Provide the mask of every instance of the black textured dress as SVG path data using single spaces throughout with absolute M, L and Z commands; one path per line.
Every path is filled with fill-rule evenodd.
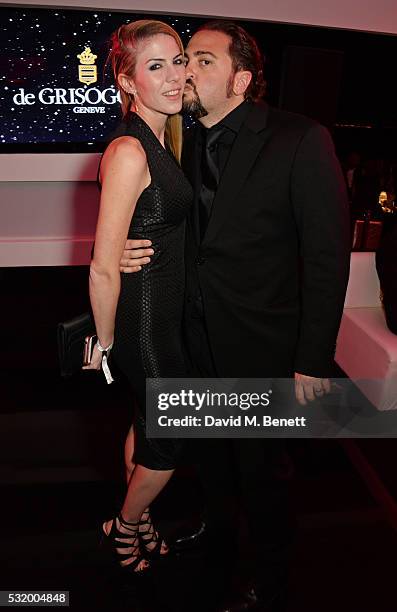
M 193 198 L 192 189 L 171 152 L 163 147 L 148 125 L 135 113 L 130 113 L 114 136 L 129 135 L 138 139 L 146 153 L 151 178 L 151 182 L 138 199 L 128 233 L 129 239 L 151 239 L 154 252 L 150 262 L 137 273 L 121 273 L 121 289 L 116 313 L 114 343 L 112 357 L 131 384 L 138 403 L 138 410 L 134 417 L 135 433 L 135 444 L 134 461 L 151 469 L 165 470 L 174 468 L 183 442 L 176 439 L 147 439 L 145 433 L 145 378 L 187 376 L 182 339 L 182 322 L 185 280 L 184 257 L 185 220 Z

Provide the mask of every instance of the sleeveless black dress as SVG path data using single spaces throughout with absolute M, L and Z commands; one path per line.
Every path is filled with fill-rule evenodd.
M 129 135 L 138 139 L 146 153 L 151 178 L 151 182 L 138 199 L 128 233 L 129 239 L 151 239 L 154 252 L 150 262 L 137 273 L 121 273 L 121 289 L 116 313 L 114 343 L 111 355 L 132 386 L 138 405 L 134 418 L 135 434 L 134 462 L 149 468 L 162 470 L 175 468 L 183 441 L 175 439 L 147 439 L 145 433 L 145 378 L 187 376 L 182 339 L 182 322 L 185 282 L 184 254 L 185 220 L 193 198 L 192 189 L 171 152 L 163 147 L 148 125 L 135 113 L 130 113 L 114 136 Z

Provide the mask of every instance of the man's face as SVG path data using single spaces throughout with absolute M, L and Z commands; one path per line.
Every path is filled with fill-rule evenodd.
M 186 68 L 186 84 L 183 97 L 183 110 L 193 115 L 198 119 L 205 116 L 222 116 L 230 104 L 230 86 L 233 76 L 232 62 L 229 52 L 230 38 L 222 32 L 202 30 L 196 33 L 191 39 L 185 51 L 187 63 Z

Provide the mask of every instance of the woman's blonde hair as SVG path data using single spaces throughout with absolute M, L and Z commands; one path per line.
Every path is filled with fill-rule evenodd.
M 134 78 L 136 62 L 136 53 L 139 42 L 158 34 L 165 34 L 171 36 L 176 42 L 182 54 L 184 53 L 182 41 L 176 31 L 170 26 L 163 22 L 155 20 L 138 20 L 121 26 L 111 35 L 111 50 L 107 61 L 111 60 L 116 85 L 120 91 L 121 101 L 121 106 L 123 117 L 126 116 L 134 99 L 133 95 L 123 90 L 118 83 L 118 78 L 119 74 L 124 74 L 132 78 Z M 166 122 L 165 133 L 165 141 L 170 148 L 177 160 L 180 161 L 182 145 L 182 120 L 181 115 L 177 114 L 168 117 Z

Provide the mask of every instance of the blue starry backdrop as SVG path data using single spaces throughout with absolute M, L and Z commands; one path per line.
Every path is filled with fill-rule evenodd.
M 111 33 L 123 23 L 145 18 L 157 18 L 167 22 L 177 30 L 186 44 L 193 30 L 202 23 L 202 19 L 161 15 L 139 15 L 130 13 L 50 9 L 4 8 L 0 9 L 1 20 L 0 93 L 0 150 L 66 150 L 100 150 L 121 118 L 120 107 L 116 94 L 110 64 L 105 68 Z
M 107 139 L 121 118 L 119 103 L 115 99 L 110 65 L 104 71 L 111 33 L 122 24 L 142 18 L 157 18 L 167 22 L 178 31 L 185 45 L 197 27 L 206 22 L 208 18 L 103 11 L 44 8 L 0 7 L 0 152 L 99 151 L 104 149 Z M 285 66 L 285 53 L 289 46 L 343 52 L 343 64 L 333 134 L 339 150 L 359 149 L 384 154 L 385 148 L 394 157 L 397 131 L 396 82 L 391 69 L 397 48 L 397 36 L 317 27 L 241 20 L 240 24 L 255 36 L 265 57 L 266 99 L 270 104 L 283 107 L 281 95 Z M 301 87 L 299 77 L 288 73 L 288 79 L 295 79 L 297 88 Z M 368 78 L 368 66 L 376 66 L 376 71 Z M 186 128 L 192 123 L 191 118 L 185 118 Z M 306 113 L 289 105 L 288 110 Z M 323 72 L 320 60 L 319 71 Z

